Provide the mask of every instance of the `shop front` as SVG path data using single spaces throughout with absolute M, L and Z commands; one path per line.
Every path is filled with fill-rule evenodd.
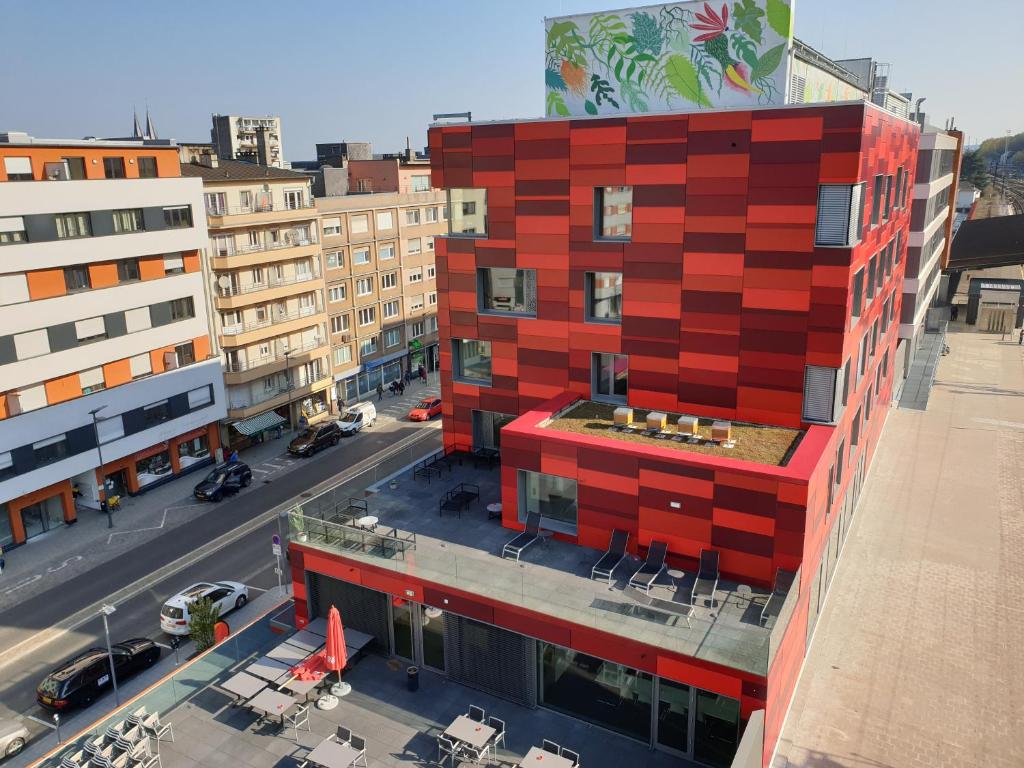
M 216 460 L 216 451 L 220 447 L 219 434 L 216 425 L 208 425 L 104 465 L 103 470 L 96 469 L 97 482 L 106 481 L 106 497 L 140 494 L 184 474 L 212 463 Z
M 5 548 L 20 544 L 76 521 L 76 514 L 72 490 L 71 481 L 63 481 L 11 500 L 0 506 L 0 544 Z

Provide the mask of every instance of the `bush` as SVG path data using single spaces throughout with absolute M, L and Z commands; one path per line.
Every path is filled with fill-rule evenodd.
M 213 646 L 215 641 L 215 626 L 219 620 L 219 607 L 206 596 L 191 603 L 189 607 L 190 618 L 189 623 L 189 633 L 195 645 L 197 652 L 201 652 Z

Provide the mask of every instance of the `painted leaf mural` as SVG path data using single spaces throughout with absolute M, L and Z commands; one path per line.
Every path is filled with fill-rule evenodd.
M 789 74 L 792 20 L 791 0 L 701 0 L 550 19 L 546 21 L 545 60 L 546 113 L 550 116 L 593 115 L 782 104 Z

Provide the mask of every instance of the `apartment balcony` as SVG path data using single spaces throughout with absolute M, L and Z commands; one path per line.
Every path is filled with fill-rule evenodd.
M 217 295 L 214 297 L 217 310 L 228 310 L 266 302 L 294 295 L 305 291 L 296 291 L 295 286 L 302 286 L 322 279 L 319 269 L 312 272 L 300 274 L 289 278 L 277 279 L 269 279 L 261 283 L 237 287 L 229 285 L 217 287 Z
M 317 358 L 326 356 L 330 348 L 329 340 L 323 339 L 290 348 L 287 357 L 284 353 L 235 362 L 225 363 L 225 384 L 236 385 L 245 383 L 297 365 L 308 363 Z
M 263 393 L 257 398 L 230 400 L 227 412 L 227 418 L 233 420 L 247 418 L 301 399 L 315 392 L 319 392 L 333 386 L 333 377 L 327 372 L 322 372 L 322 377 L 307 384 L 290 388 L 286 386 L 278 387 Z
M 219 335 L 219 341 L 222 347 L 233 348 L 249 345 L 264 340 L 300 331 L 313 325 L 326 322 L 326 317 L 321 305 L 303 308 L 285 313 L 268 313 L 265 319 L 223 327 Z
M 310 239 L 293 242 L 283 242 L 267 245 L 250 245 L 223 250 L 211 250 L 211 264 L 215 271 L 227 270 L 291 260 L 319 255 L 319 243 L 316 237 Z
M 301 203 L 289 205 L 277 204 L 238 206 L 207 207 L 208 228 L 214 229 L 315 219 L 317 214 L 312 199 Z

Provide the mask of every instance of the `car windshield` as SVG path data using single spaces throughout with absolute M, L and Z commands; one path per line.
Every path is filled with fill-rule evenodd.
M 215 470 L 206 477 L 205 482 L 213 483 L 218 484 L 223 482 L 226 476 L 226 472 L 219 470 Z
M 39 686 L 39 690 L 42 694 L 53 697 L 58 697 L 59 695 L 61 686 L 63 681 L 58 680 L 52 676 L 44 679 Z
M 300 436 L 302 438 L 311 438 L 315 437 L 317 433 L 316 429 L 311 428 L 303 431 Z
M 168 606 L 164 606 L 161 612 L 164 616 L 170 619 L 181 619 L 183 616 L 183 609 L 178 607 Z
M 360 414 L 352 412 L 346 412 L 341 421 L 345 423 L 353 423 L 359 421 L 360 417 Z
M 431 400 L 421 400 L 417 407 L 424 409 L 428 409 L 432 407 L 433 403 Z

